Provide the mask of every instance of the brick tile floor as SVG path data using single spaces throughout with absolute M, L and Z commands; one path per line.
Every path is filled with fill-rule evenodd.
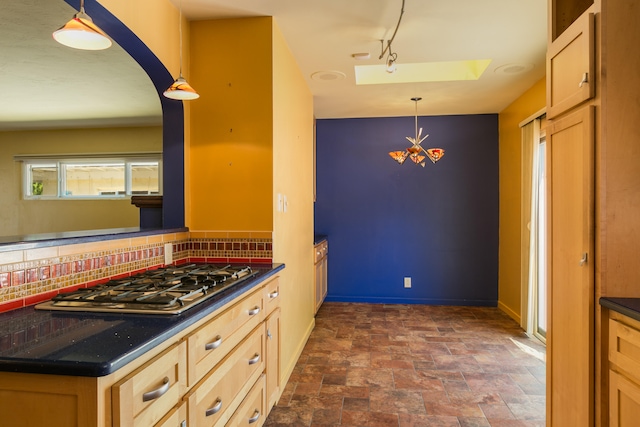
M 460 427 L 543 427 L 545 423 L 545 379 L 544 346 L 526 336 L 517 323 L 496 308 L 338 303 L 325 303 L 317 314 L 315 327 L 278 402 L 265 422 L 266 427 L 286 426 L 403 427 L 435 426 Z

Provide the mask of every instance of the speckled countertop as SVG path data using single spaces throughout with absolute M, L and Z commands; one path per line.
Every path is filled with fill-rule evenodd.
M 620 313 L 636 320 L 640 322 L 640 298 L 623 298 L 601 297 L 599 301 L 600 305 L 609 309 Z
M 257 286 L 284 268 L 284 263 L 254 267 L 261 272 L 255 278 L 247 280 L 225 290 L 206 301 L 178 315 L 127 314 L 49 311 L 37 310 L 32 306 L 0 314 L 0 371 L 96 377 L 108 375 L 194 324 L 246 291 Z
M 314 235 L 314 245 L 316 245 L 321 242 L 329 239 L 328 238 L 326 235 Z

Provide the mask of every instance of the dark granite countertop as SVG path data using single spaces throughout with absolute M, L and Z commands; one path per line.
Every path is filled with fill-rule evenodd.
M 600 305 L 609 309 L 620 313 L 636 320 L 640 322 L 640 298 L 621 298 L 601 297 L 599 301 Z
M 321 242 L 327 240 L 328 240 L 328 236 L 324 235 L 314 235 L 314 245 L 316 245 Z
M 107 375 L 119 369 L 161 343 L 173 337 L 248 290 L 254 288 L 284 268 L 284 264 L 253 265 L 260 273 L 255 278 L 247 280 L 225 290 L 206 301 L 178 315 L 124 314 L 108 313 L 70 312 L 37 310 L 32 306 L 0 314 L 0 371 L 96 377 Z
M 188 228 L 158 229 L 146 229 L 133 227 L 135 228 L 121 228 L 97 230 L 36 234 L 12 236 L 0 236 L 0 252 L 23 250 L 80 243 L 86 243 L 100 241 L 144 236 L 162 234 L 175 233 L 188 231 Z

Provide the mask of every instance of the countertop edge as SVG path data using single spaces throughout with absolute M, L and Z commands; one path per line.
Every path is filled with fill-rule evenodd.
M 604 297 L 599 298 L 599 304 L 604 307 L 617 312 L 640 322 L 640 298 L 622 298 Z

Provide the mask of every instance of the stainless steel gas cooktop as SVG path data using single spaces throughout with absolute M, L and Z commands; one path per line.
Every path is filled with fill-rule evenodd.
M 202 302 L 228 288 L 260 274 L 247 266 L 218 266 L 207 264 L 192 264 L 149 271 L 129 277 L 113 280 L 92 287 L 59 294 L 49 301 L 36 305 L 35 309 L 48 310 L 136 313 L 145 314 L 178 314 Z

